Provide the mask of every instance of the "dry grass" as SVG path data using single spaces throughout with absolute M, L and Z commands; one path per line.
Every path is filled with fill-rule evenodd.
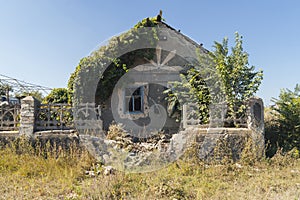
M 249 163 L 249 159 L 242 160 L 238 163 L 229 162 L 223 162 L 211 164 L 205 163 L 197 160 L 194 155 L 195 151 L 191 150 L 181 159 L 165 168 L 151 173 L 133 174 L 127 174 L 120 172 L 106 176 L 102 174 L 91 177 L 84 174 L 86 169 L 90 169 L 94 161 L 90 157 L 87 152 L 77 150 L 76 146 L 67 152 L 63 150 L 57 152 L 50 148 L 38 151 L 34 150 L 23 141 L 23 149 L 21 153 L 18 148 L 12 147 L 0 150 L 0 199 L 300 199 L 300 160 L 293 155 L 287 155 L 283 156 L 279 153 L 271 159 L 262 159 L 264 160 Z
M 84 178 L 83 174 L 83 170 L 89 168 L 94 160 L 89 156 L 88 152 L 82 150 L 74 143 L 68 150 L 64 150 L 59 147 L 53 147 L 48 144 L 43 148 L 39 148 L 34 149 L 25 139 L 21 138 L 6 148 L 0 150 L 0 199 L 55 199 L 60 198 L 62 199 L 71 192 L 74 185 Z

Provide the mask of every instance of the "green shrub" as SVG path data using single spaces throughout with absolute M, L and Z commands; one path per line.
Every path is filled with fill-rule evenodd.
M 275 105 L 271 107 L 271 111 L 267 109 L 265 124 L 266 140 L 266 144 L 269 145 L 268 148 L 267 154 L 273 155 L 278 149 L 282 149 L 283 152 L 288 152 L 294 148 L 296 148 L 299 152 L 300 148 L 300 85 L 296 85 L 294 91 L 286 89 L 281 90 L 280 94 L 278 99 L 272 99 Z

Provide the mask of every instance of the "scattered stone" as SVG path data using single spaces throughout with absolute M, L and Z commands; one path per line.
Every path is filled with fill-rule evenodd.
M 161 132 L 152 135 L 148 138 L 139 138 L 126 134 L 115 134 L 113 138 L 107 137 L 107 139 L 104 139 L 104 143 L 107 147 L 107 151 L 109 149 L 113 150 L 112 153 L 108 152 L 103 153 L 101 157 L 104 164 L 108 165 L 112 165 L 116 159 L 115 157 L 121 156 L 124 161 L 124 167 L 128 169 L 136 169 L 134 168 L 150 165 L 158 160 L 156 159 L 162 160 L 163 163 L 167 162 L 171 162 L 175 160 L 182 154 L 185 147 L 185 142 L 190 140 L 190 134 L 186 134 L 186 132 L 181 132 L 177 134 L 166 134 Z M 108 168 L 104 170 L 104 174 L 107 175 L 111 174 L 112 172 L 110 167 L 105 167 Z
M 259 172 L 261 170 L 257 168 L 252 169 L 257 172 Z
M 105 165 L 103 174 L 107 176 L 115 173 L 115 169 L 111 166 L 106 166 Z
M 78 199 L 78 194 L 77 194 L 73 192 L 69 193 L 66 197 L 66 199 Z
M 93 171 L 87 171 L 85 172 L 86 176 L 93 177 L 95 177 L 95 172 Z
M 293 169 L 292 168 L 291 173 L 300 173 L 300 171 L 299 170 L 295 170 Z
M 242 165 L 238 163 L 235 163 L 235 166 L 240 169 L 242 168 Z

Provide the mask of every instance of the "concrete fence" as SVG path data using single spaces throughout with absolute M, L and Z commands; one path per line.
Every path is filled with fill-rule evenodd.
M 0 107 L 0 131 L 19 131 L 20 135 L 24 135 L 29 136 L 33 135 L 35 131 L 60 130 L 66 130 L 75 129 L 74 124 L 74 120 L 78 125 L 76 117 L 81 112 L 88 110 L 90 112 L 92 106 L 94 114 L 99 119 L 101 115 L 101 110 L 93 104 L 93 105 L 88 104 L 82 105 L 82 109 L 77 108 L 78 113 L 73 113 L 73 109 L 71 105 L 67 104 L 42 104 L 38 100 L 31 96 L 29 96 L 21 100 L 21 105 L 8 106 L 4 107 Z M 227 127 L 228 121 L 225 117 L 226 113 L 226 109 L 223 108 L 225 104 L 215 105 L 210 110 L 210 116 L 220 116 L 218 117 L 210 117 L 210 124 L 203 124 L 198 118 L 196 112 L 197 106 L 191 104 L 183 106 L 182 119 L 182 129 L 195 128 L 218 128 Z M 240 119 L 235 119 L 235 124 L 238 124 L 240 128 L 245 128 L 256 131 L 263 132 L 264 128 L 264 108 L 263 101 L 259 98 L 252 97 L 248 102 L 245 115 Z M 218 115 L 214 115 L 217 109 L 221 111 Z
M 58 104 L 48 105 L 42 104 L 33 97 L 29 96 L 21 100 L 21 107 L 12 109 L 7 107 L 7 112 L 1 107 L 0 114 L 0 136 L 10 137 L 23 135 L 29 137 L 43 137 L 46 135 L 51 135 L 51 137 L 58 137 L 76 132 L 74 125 L 75 123 L 77 128 L 81 126 L 85 130 L 92 127 L 89 123 L 101 122 L 101 110 L 93 104 L 82 105 L 82 108 L 77 108 L 74 114 L 71 105 L 65 104 Z M 199 158 L 205 158 L 211 156 L 212 152 L 218 141 L 228 140 L 231 145 L 232 151 L 238 158 L 242 149 L 246 138 L 252 137 L 253 143 L 258 153 L 258 156 L 262 156 L 264 152 L 264 107 L 262 99 L 258 98 L 251 98 L 248 102 L 247 107 L 247 111 L 244 118 L 240 119 L 242 127 L 236 128 L 221 126 L 225 120 L 224 113 L 220 115 L 220 118 L 214 118 L 213 126 L 203 125 L 193 112 L 194 107 L 191 105 L 185 105 L 183 109 L 182 118 L 182 127 L 184 133 L 196 135 L 196 141 L 199 145 Z M 95 117 L 91 119 L 81 120 L 78 122 L 77 116 L 81 115 L 86 115 Z M 103 130 L 102 122 L 96 127 L 98 132 Z M 81 134 L 79 128 L 77 133 Z

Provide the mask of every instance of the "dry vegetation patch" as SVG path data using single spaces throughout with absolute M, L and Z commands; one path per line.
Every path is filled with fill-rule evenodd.
M 128 174 L 117 171 L 109 175 L 104 175 L 102 165 L 95 162 L 85 150 L 79 150 L 75 146 L 69 150 L 54 151 L 50 146 L 39 151 L 34 150 L 29 146 L 23 145 L 23 151 L 19 153 L 14 146 L 0 150 L 0 199 L 300 199 L 300 160 L 289 154 L 283 156 L 279 153 L 272 158 L 249 163 L 242 160 L 237 163 L 231 162 L 225 162 L 205 163 L 195 158 L 195 151 L 191 149 L 179 160 L 160 170 L 148 173 L 134 173 Z M 86 176 L 86 170 L 94 170 L 95 174 Z

